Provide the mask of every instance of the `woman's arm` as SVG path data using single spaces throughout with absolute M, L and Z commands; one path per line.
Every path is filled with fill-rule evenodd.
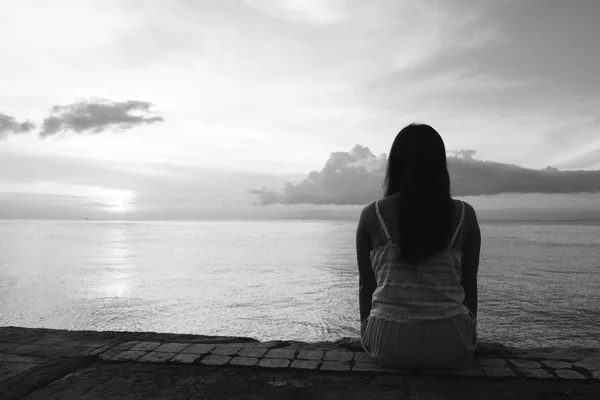
M 465 291 L 465 298 L 463 304 L 477 317 L 478 298 L 477 277 L 479 264 L 481 244 L 481 234 L 480 229 L 475 211 L 472 206 L 465 203 L 467 208 L 465 217 L 466 239 L 463 246 L 462 267 L 462 279 L 461 284 Z
M 372 302 L 372 295 L 376 287 L 376 279 L 372 267 L 370 257 L 370 253 L 372 245 L 367 227 L 367 213 L 370 206 L 366 206 L 361 213 L 356 233 L 356 247 L 357 261 L 359 273 L 359 299 L 360 317 L 361 323 L 368 318 L 371 310 Z

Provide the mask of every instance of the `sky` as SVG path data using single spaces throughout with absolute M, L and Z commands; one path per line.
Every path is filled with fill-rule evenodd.
M 382 0 L 245 0 L 184 1 L 178 0 L 35 1 L 23 0 L 3 7 L 0 20 L 0 134 L 0 218 L 145 219 L 289 217 L 354 218 L 365 204 L 380 196 L 382 173 L 392 140 L 401 128 L 412 122 L 428 123 L 441 133 L 448 151 L 454 194 L 467 200 L 491 218 L 600 218 L 600 25 L 595 22 L 600 11 L 599 1 L 507 0 L 456 1 Z

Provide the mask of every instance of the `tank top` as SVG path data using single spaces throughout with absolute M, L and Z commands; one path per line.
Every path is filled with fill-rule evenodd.
M 461 266 L 462 254 L 461 250 L 455 247 L 455 243 L 464 221 L 464 205 L 461 201 L 461 213 L 460 220 L 447 247 L 437 254 L 421 261 L 416 269 L 414 266 L 408 266 L 405 262 L 396 260 L 397 243 L 393 242 L 379 208 L 379 199 L 375 204 L 378 219 L 387 239 L 386 243 L 372 250 L 370 256 L 377 284 L 372 300 L 371 316 L 400 323 L 407 323 L 448 318 L 461 314 L 468 314 L 468 309 L 463 303 L 465 296 L 464 289 L 460 283 L 462 279 L 462 270 Z

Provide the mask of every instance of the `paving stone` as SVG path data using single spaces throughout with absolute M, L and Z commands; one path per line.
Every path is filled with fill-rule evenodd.
M 323 360 L 326 361 L 331 361 L 346 362 L 351 361 L 354 355 L 354 353 L 350 352 L 328 351 L 324 354 Z
M 215 355 L 230 356 L 235 354 L 241 349 L 241 345 L 220 344 L 222 345 L 217 345 L 211 352 L 211 354 Z
M 258 362 L 258 358 L 254 357 L 234 357 L 230 362 L 230 364 L 234 365 L 247 366 L 254 366 Z
M 189 363 L 194 363 L 194 361 L 200 358 L 200 354 L 184 353 L 179 353 L 174 356 L 170 361 L 173 362 L 191 364 Z
M 209 355 L 201 361 L 202 364 L 207 365 L 224 365 L 231 360 L 231 357 L 223 355 Z
M 263 348 L 253 348 L 245 347 L 247 348 L 243 348 L 237 353 L 241 356 L 246 357 L 252 357 L 259 358 L 263 356 L 268 350 L 269 349 Z
M 202 355 L 203 354 L 208 354 L 212 349 L 216 347 L 216 345 L 208 344 L 194 344 L 190 346 L 181 351 L 181 353 L 186 353 Z
M 154 351 L 161 352 L 172 352 L 176 353 L 180 352 L 190 345 L 190 343 L 165 343 L 154 349 Z
M 522 360 L 510 359 L 509 361 L 514 365 L 521 368 L 535 368 L 537 369 L 541 367 L 541 365 L 539 362 L 530 360 Z
M 205 365 L 224 365 L 228 363 L 230 359 L 232 358 L 228 356 L 214 355 L 210 355 L 202 360 L 201 363 Z
M 290 359 L 294 358 L 295 350 L 291 349 L 271 349 L 266 353 L 264 357 L 266 358 L 283 359 Z
M 321 370 L 332 371 L 348 371 L 351 369 L 350 364 L 349 362 L 335 361 L 323 361 L 323 363 L 321 367 Z
M 280 358 L 264 358 L 259 361 L 258 366 L 272 368 L 284 368 L 288 367 L 290 363 L 290 359 Z
M 600 357 L 596 356 L 594 357 L 587 357 L 575 363 L 574 366 L 577 367 L 583 368 L 591 371 L 592 370 L 600 370 Z
M 165 352 L 161 352 L 153 351 L 151 352 L 146 354 L 136 361 L 145 362 L 160 363 L 168 360 L 177 354 L 178 353 L 172 352 L 169 353 Z
M 592 371 L 593 380 L 594 379 L 600 380 L 600 371 Z
M 155 349 L 161 345 L 161 343 L 159 342 L 140 342 L 129 349 L 129 350 L 136 351 L 150 351 Z
M 572 364 L 567 362 L 551 360 L 542 360 L 542 364 L 543 364 L 548 367 L 556 369 L 570 369 L 572 366 Z
M 512 370 L 508 367 L 499 367 L 483 366 L 481 367 L 485 375 L 492 377 L 514 377 L 516 376 Z
M 502 359 L 488 358 L 477 358 L 476 361 L 480 366 L 501 367 L 506 366 L 506 360 Z
M 110 359 L 112 361 L 132 361 L 136 360 L 145 354 L 147 353 L 144 351 L 128 350 L 124 350 L 126 351 L 122 351 Z
M 108 360 L 117 355 L 127 350 L 117 349 L 110 349 L 106 351 L 100 354 L 99 353 L 99 358 L 103 360 Z
M 359 353 L 355 353 L 354 355 L 354 359 L 356 362 L 371 363 L 376 363 L 376 361 L 371 357 L 365 353 L 361 353 L 363 352 Z
M 540 359 L 563 360 L 569 360 L 573 359 L 582 358 L 579 356 L 575 356 L 569 353 L 564 349 L 560 349 L 550 352 L 544 352 L 538 351 L 530 352 L 526 352 L 519 354 L 511 354 L 511 358 L 528 359 Z
M 354 366 L 352 367 L 352 371 L 361 372 L 378 372 L 383 370 L 383 369 L 380 365 L 376 363 L 366 362 L 356 362 Z
M 573 379 L 571 380 L 578 379 L 586 379 L 585 377 L 576 371 L 572 370 L 566 370 L 560 369 L 562 370 L 557 370 L 553 372 L 560 378 L 565 379 Z
M 297 356 L 296 358 L 298 359 L 311 360 L 315 360 L 319 361 L 323 358 L 324 351 L 300 351 Z
M 130 342 L 120 343 L 113 347 L 113 349 L 117 349 L 126 350 L 130 349 L 130 348 L 139 343 L 141 342 L 139 341 L 128 341 Z
M 526 377 L 531 378 L 550 379 L 555 378 L 550 373 L 542 369 L 538 368 L 518 368 L 518 371 Z
M 318 367 L 319 361 L 317 360 L 307 360 L 297 359 L 292 362 L 291 367 L 294 368 L 305 369 L 316 370 Z

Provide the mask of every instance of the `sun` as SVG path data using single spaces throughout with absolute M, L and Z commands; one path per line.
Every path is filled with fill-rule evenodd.
M 99 196 L 101 200 L 105 205 L 105 210 L 116 213 L 125 213 L 131 211 L 135 208 L 134 206 L 134 202 L 136 195 L 135 191 L 125 190 L 103 189 Z

